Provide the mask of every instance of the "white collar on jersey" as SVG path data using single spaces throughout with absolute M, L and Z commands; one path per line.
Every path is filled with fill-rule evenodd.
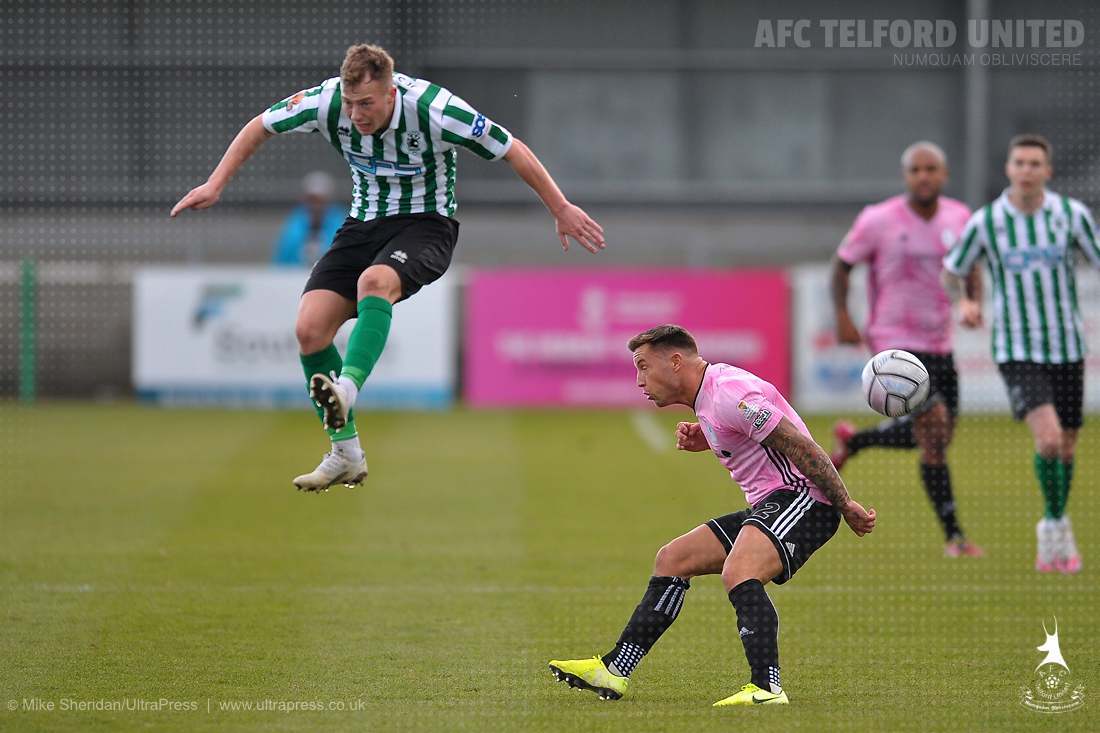
M 1043 201 L 1040 206 L 1036 211 L 1053 210 L 1056 202 L 1055 200 L 1058 195 L 1044 187 L 1043 190 Z M 1020 211 L 1011 203 L 1009 195 L 1009 188 L 1005 188 L 999 198 L 1005 208 L 1013 215 L 1025 215 Z

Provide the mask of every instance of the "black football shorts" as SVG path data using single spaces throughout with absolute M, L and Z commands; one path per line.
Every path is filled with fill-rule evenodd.
M 401 300 L 411 297 L 424 286 L 440 278 L 449 266 L 457 240 L 459 222 L 435 212 L 386 216 L 364 221 L 349 217 L 337 232 L 329 249 L 314 266 L 305 287 L 306 292 L 313 290 L 331 290 L 352 301 L 357 302 L 357 283 L 361 274 L 371 265 L 388 265 L 398 273 L 402 287 Z
M 1084 375 L 1084 361 L 1059 364 L 1047 364 L 1019 361 L 1010 361 L 997 365 L 1006 386 L 1014 418 L 1019 422 L 1032 410 L 1044 404 L 1053 405 L 1063 429 L 1079 429 L 1083 423 Z
M 841 518 L 840 512 L 830 505 L 816 500 L 804 493 L 790 489 L 777 489 L 750 508 L 710 520 L 706 523 L 724 547 L 728 556 L 743 524 L 751 524 L 765 533 L 776 547 L 783 564 L 784 571 L 772 581 L 778 584 L 786 583 L 808 558 L 837 532 Z
M 932 408 L 937 402 L 942 401 L 945 405 L 950 416 L 955 419 L 958 414 L 958 378 L 952 354 L 935 354 L 924 352 L 911 352 L 924 364 L 928 371 L 930 384 L 929 395 L 924 404 L 915 411 L 913 418 L 919 417 Z

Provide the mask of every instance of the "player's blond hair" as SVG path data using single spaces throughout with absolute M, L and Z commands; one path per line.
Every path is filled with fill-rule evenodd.
M 1040 135 L 1032 133 L 1028 133 L 1015 136 L 1010 141 L 1008 147 L 1008 157 L 1011 158 L 1012 152 L 1016 147 L 1036 147 L 1042 149 L 1046 156 L 1048 164 L 1051 160 L 1053 151 L 1051 144 L 1045 138 Z
M 349 46 L 340 70 L 341 83 L 344 88 L 356 86 L 364 81 L 385 80 L 387 88 L 391 85 L 394 68 L 394 62 L 392 58 L 385 50 L 378 46 L 367 44 Z
M 655 348 L 679 350 L 689 354 L 698 354 L 698 349 L 695 339 L 687 330 L 680 326 L 672 324 L 666 324 L 652 328 L 637 335 L 628 341 L 628 349 L 632 352 L 636 351 L 640 346 L 648 344 Z

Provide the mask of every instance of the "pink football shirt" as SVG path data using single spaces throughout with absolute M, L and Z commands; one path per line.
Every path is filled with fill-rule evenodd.
M 794 410 L 773 385 L 749 372 L 727 364 L 712 364 L 707 367 L 694 408 L 708 444 L 744 492 L 750 505 L 754 505 L 776 489 L 789 488 L 802 492 L 823 503 L 830 503 L 821 490 L 804 476 L 785 455 L 760 444 L 778 425 L 782 417 L 786 417 L 804 434 L 812 438 L 806 426 Z
M 951 305 L 939 282 L 943 258 L 957 240 L 970 215 L 969 209 L 961 202 L 940 196 L 935 217 L 926 221 L 910 207 L 904 194 L 867 207 L 859 215 L 838 251 L 839 258 L 850 265 L 869 263 L 867 286 L 869 311 L 865 337 L 873 353 L 894 348 L 938 354 L 949 354 L 952 350 Z

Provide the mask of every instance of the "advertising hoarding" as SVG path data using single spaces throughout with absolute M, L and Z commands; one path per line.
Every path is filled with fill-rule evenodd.
M 681 269 L 543 270 L 513 268 L 471 271 L 466 284 L 464 397 L 474 406 L 568 405 L 575 406 L 640 406 L 648 403 L 635 382 L 635 372 L 626 341 L 641 331 L 667 322 L 682 325 L 696 336 L 702 357 L 709 361 L 731 363 L 754 372 L 784 390 L 789 387 L 788 280 L 783 270 L 706 271 Z

